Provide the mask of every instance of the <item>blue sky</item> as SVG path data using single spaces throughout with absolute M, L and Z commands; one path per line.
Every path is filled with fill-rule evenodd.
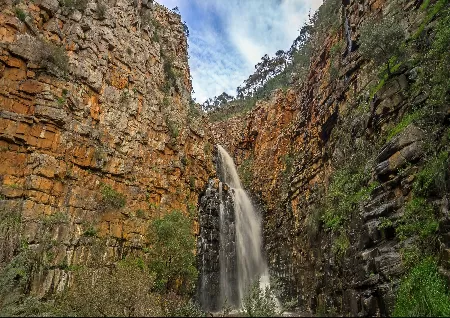
M 264 54 L 274 55 L 276 51 L 280 49 L 287 50 L 298 35 L 300 28 L 306 20 L 310 9 L 313 13 L 321 4 L 323 0 L 156 0 L 170 9 L 177 6 L 181 12 L 182 20 L 187 22 L 190 32 L 189 41 L 190 68 L 193 79 L 194 97 L 201 103 L 208 98 L 220 95 L 224 91 L 231 95 L 235 95 L 237 87 L 254 71 L 254 67 Z

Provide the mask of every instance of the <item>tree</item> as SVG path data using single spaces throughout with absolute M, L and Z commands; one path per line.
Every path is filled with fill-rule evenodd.
M 195 249 L 195 239 L 192 230 L 190 220 L 179 211 L 174 211 L 161 218 L 154 220 L 150 226 L 149 232 L 151 260 L 149 264 L 150 271 L 156 275 L 155 280 L 155 285 L 157 289 L 166 292 L 173 290 L 179 292 L 190 292 L 197 277 L 197 271 L 195 265 L 195 257 L 193 252 Z
M 372 60 L 377 67 L 384 64 L 389 77 L 391 74 L 392 67 L 391 63 L 397 58 L 399 58 L 402 52 L 401 45 L 405 37 L 405 32 L 399 23 L 394 21 L 392 18 L 383 18 L 377 23 L 373 21 L 368 21 L 362 25 L 359 42 L 360 46 L 359 50 L 362 56 L 367 59 Z

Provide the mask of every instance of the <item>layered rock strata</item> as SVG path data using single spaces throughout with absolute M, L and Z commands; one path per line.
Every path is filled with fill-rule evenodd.
M 199 192 L 205 187 L 212 172 L 211 149 L 203 121 L 190 102 L 191 82 L 188 63 L 186 38 L 180 16 L 151 1 L 91 1 L 61 2 L 54 0 L 40 0 L 1 4 L 0 23 L 0 221 L 0 266 L 6 266 L 24 250 L 32 250 L 36 255 L 26 289 L 31 294 L 41 297 L 64 289 L 70 280 L 72 269 L 81 266 L 105 267 L 130 254 L 142 255 L 147 242 L 147 228 L 151 220 L 173 210 L 196 210 Z

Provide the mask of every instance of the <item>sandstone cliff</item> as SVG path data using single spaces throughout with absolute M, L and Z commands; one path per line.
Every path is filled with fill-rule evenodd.
M 23 249 L 35 251 L 38 258 L 31 264 L 22 264 L 30 272 L 18 273 L 14 280 L 26 280 L 22 291 L 40 297 L 62 290 L 70 283 L 73 269 L 82 266 L 106 267 L 128 255 L 143 255 L 147 242 L 147 228 L 151 220 L 170 211 L 179 210 L 187 215 L 197 204 L 199 192 L 204 189 L 213 170 L 210 153 L 210 140 L 204 129 L 204 119 L 191 103 L 191 83 L 187 55 L 187 42 L 180 16 L 151 1 L 70 1 L 41 0 L 1 3 L 0 29 L 0 265 L 14 264 L 19 272 L 21 264 L 17 263 Z

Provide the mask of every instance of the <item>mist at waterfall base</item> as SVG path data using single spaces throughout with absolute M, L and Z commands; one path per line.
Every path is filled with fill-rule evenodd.
M 217 145 L 218 154 L 217 165 L 220 182 L 217 190 L 211 182 L 202 203 L 201 218 L 200 243 L 200 271 L 199 300 L 203 308 L 207 310 L 217 311 L 226 306 L 241 308 L 243 298 L 248 290 L 254 283 L 256 279 L 260 278 L 260 289 L 270 288 L 268 268 L 262 252 L 262 220 L 242 186 L 233 160 L 223 147 Z M 210 229 L 203 228 L 202 223 Z

